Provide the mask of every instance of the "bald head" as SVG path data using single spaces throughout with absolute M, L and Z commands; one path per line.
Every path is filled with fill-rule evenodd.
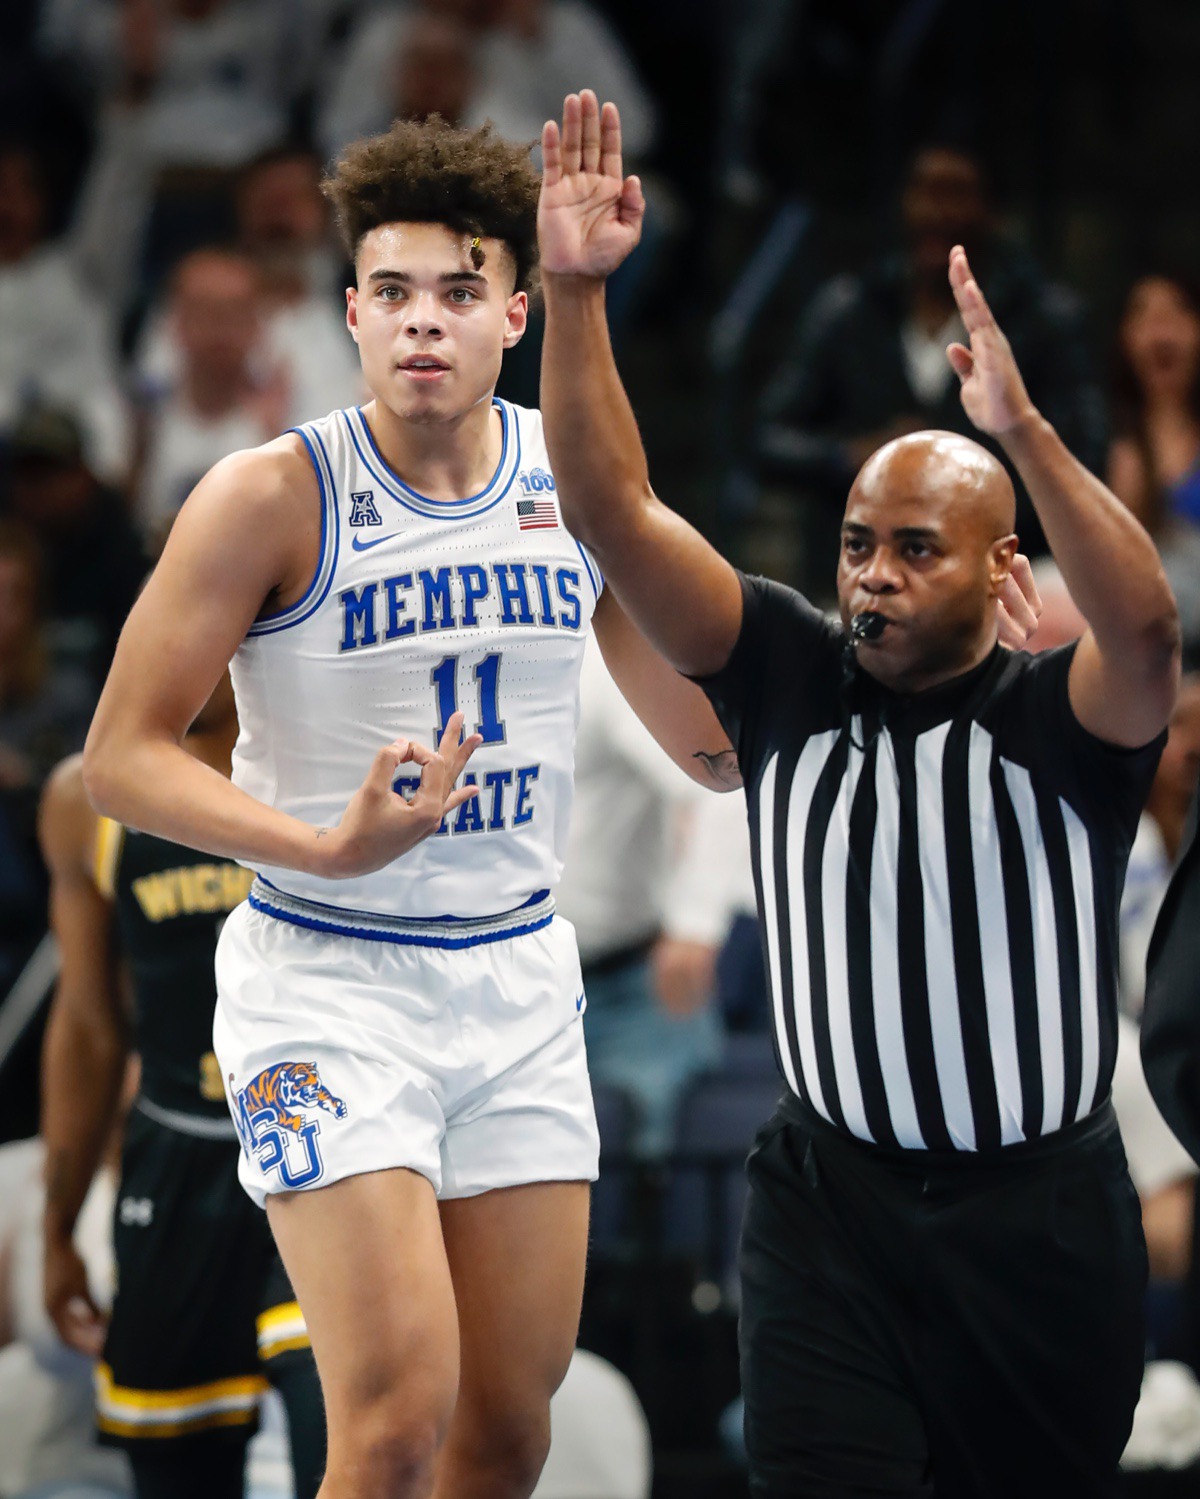
M 864 611 L 882 615 L 887 623 L 877 644 L 859 649 L 859 662 L 883 681 L 906 690 L 920 690 L 981 660 L 996 642 L 996 606 L 1015 555 L 1015 494 L 1004 467 L 975 441 L 949 432 L 927 431 L 896 439 L 874 453 L 859 473 L 846 502 L 838 576 L 839 607 L 845 624 Z
M 1015 494 L 1009 476 L 1003 466 L 979 444 L 966 436 L 932 429 L 904 436 L 887 443 L 868 459 L 854 482 L 847 506 L 848 516 L 857 496 L 873 505 L 904 501 L 928 504 L 931 523 L 943 527 L 964 528 L 975 533 L 985 546 L 1013 532 L 1015 521 Z

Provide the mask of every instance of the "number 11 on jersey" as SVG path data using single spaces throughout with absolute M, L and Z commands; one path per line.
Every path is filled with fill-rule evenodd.
M 473 672 L 478 688 L 479 717 L 476 729 L 485 745 L 505 742 L 506 734 L 504 722 L 499 718 L 498 697 L 498 685 L 501 654 L 493 653 L 474 666 Z M 444 658 L 431 672 L 431 680 L 437 692 L 439 723 L 434 732 L 433 744 L 439 743 L 445 732 L 447 723 L 458 707 L 458 691 L 457 680 L 459 657 L 452 655 Z

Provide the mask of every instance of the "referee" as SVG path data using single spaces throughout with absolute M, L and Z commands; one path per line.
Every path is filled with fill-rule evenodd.
M 785 1097 L 752 1154 L 743 1244 L 743 1376 L 753 1493 L 761 1499 L 1048 1494 L 1074 1499 L 1113 1495 L 1140 1382 L 1145 1255 L 1138 1210 L 1108 1098 L 1115 1052 L 1117 904 L 1138 816 L 1157 761 L 1178 678 L 1177 611 L 1149 537 L 1109 491 L 1076 462 L 1031 404 L 1014 359 L 959 248 L 949 276 L 970 344 L 947 351 L 974 426 L 997 438 L 1027 487 L 1067 584 L 1090 626 L 1079 644 L 1033 658 L 998 645 L 997 608 L 1016 553 L 1013 490 L 1003 467 L 970 439 L 928 432 L 887 445 L 867 462 L 847 498 L 837 579 L 841 630 L 790 589 L 740 576 L 651 492 L 638 433 L 610 354 L 602 282 L 637 241 L 642 201 L 636 179 L 622 179 L 617 111 L 587 95 L 567 99 L 562 128 L 547 126 L 540 226 L 547 315 L 541 404 L 566 524 L 594 553 L 620 602 L 676 670 L 699 679 L 721 720 L 746 789 Z M 714 725 L 695 745 L 720 777 L 722 744 Z

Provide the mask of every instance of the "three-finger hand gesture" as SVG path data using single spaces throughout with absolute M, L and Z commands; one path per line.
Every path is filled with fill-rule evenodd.
M 549 120 L 542 131 L 543 179 L 538 212 L 538 231 L 542 272 L 604 279 L 625 260 L 640 239 L 645 204 L 638 177 L 623 175 L 620 121 L 616 105 L 605 102 L 602 110 L 592 90 L 565 98 L 561 126 Z
M 1013 558 L 1013 564 L 997 603 L 1000 643 L 1011 650 L 1022 650 L 1032 635 L 1036 632 L 1043 607 L 1028 557 L 1019 553 Z
M 969 338 L 970 348 L 956 342 L 947 349 L 947 356 L 960 381 L 962 405 L 973 424 L 981 431 L 1001 438 L 1035 413 L 1007 338 L 1003 335 L 970 269 L 965 250 L 957 245 L 950 256 L 949 277 L 956 304 Z
M 462 739 L 463 714 L 452 714 L 436 751 L 412 741 L 398 740 L 378 751 L 369 771 L 336 827 L 319 831 L 318 873 L 329 878 L 346 878 L 372 872 L 395 860 L 437 830 L 446 815 L 478 793 L 475 785 L 456 789 L 455 784 L 482 738 L 478 733 Z M 420 767 L 420 782 L 410 800 L 396 793 L 393 785 L 400 766 L 410 762 Z

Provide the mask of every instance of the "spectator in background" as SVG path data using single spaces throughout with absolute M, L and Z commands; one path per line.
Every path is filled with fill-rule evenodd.
M 67 405 L 79 413 L 87 461 L 106 481 L 120 485 L 127 481 L 131 454 L 129 417 L 122 397 L 111 322 L 103 299 L 90 294 L 82 282 L 72 246 L 66 240 L 50 238 L 51 204 L 45 173 L 33 149 L 11 141 L 0 145 L 0 440 L 8 436 L 23 406 L 35 398 Z
M 485 89 L 490 91 L 488 107 L 500 133 L 510 138 L 538 140 L 544 120 L 553 117 L 566 93 L 585 83 L 620 107 L 625 159 L 636 166 L 648 152 L 654 132 L 654 105 L 622 44 L 597 7 L 584 0 L 484 0 L 480 9 L 491 25 L 484 54 Z
M 459 16 L 424 5 L 403 20 L 403 39 L 394 58 L 390 107 L 396 117 L 425 121 L 436 114 L 453 124 L 460 124 L 468 114 L 478 88 L 479 76 L 476 32 Z
M 106 673 L 121 628 L 147 569 L 147 560 L 122 496 L 100 482 L 87 464 L 80 422 L 68 411 L 46 406 L 29 406 L 20 414 L 9 441 L 8 494 L 1 510 L 35 532 L 43 556 L 47 639 L 54 659 L 83 667 L 98 687 Z
M 1200 292 L 1180 277 L 1157 274 L 1138 279 L 1129 292 L 1119 327 L 1113 397 L 1114 438 L 1109 455 L 1108 475 L 1111 488 L 1139 518 L 1157 542 L 1180 609 L 1186 649 L 1193 653 L 1200 647 Z
M 42 557 L 35 537 L 15 521 L 0 521 L 0 787 L 6 790 L 37 790 L 51 767 L 65 754 L 81 748 L 95 703 L 95 690 L 75 667 L 55 664 L 48 647 L 44 622 Z
M 152 551 L 159 548 L 187 494 L 219 459 L 234 451 L 254 447 L 275 436 L 287 426 L 288 392 L 285 373 L 275 366 L 264 377 L 264 349 L 261 313 L 262 284 L 256 265 L 242 252 L 212 249 L 193 252 L 180 263 L 173 276 L 168 304 L 168 322 L 181 359 L 177 379 L 163 390 L 150 393 L 143 408 L 142 454 L 135 494 L 135 517 Z
M 42 610 L 42 559 L 34 536 L 12 520 L 0 520 L 0 996 L 5 994 L 45 930 L 45 876 L 36 845 L 36 808 L 42 782 L 57 759 L 82 747 L 96 698 L 95 689 L 78 670 L 55 664 L 47 647 Z
M 652 950 L 653 986 L 665 1010 L 672 1015 L 687 1016 L 704 1004 L 715 1003 L 721 1031 L 769 1031 L 768 1002 L 762 958 L 746 810 L 743 797 L 704 795 L 691 808 L 667 887 L 662 934 Z
M 320 166 L 313 152 L 297 145 L 276 149 L 247 166 L 240 176 L 235 194 L 238 248 L 256 266 L 259 280 L 258 314 L 262 326 L 255 375 L 259 382 L 277 382 L 283 411 L 282 426 L 292 426 L 359 402 L 365 395 L 356 348 L 346 326 L 340 278 L 342 264 L 330 238 L 327 206 L 319 188 Z M 179 383 L 184 360 L 179 319 L 164 306 L 151 318 L 142 339 L 136 363 L 138 382 L 146 391 L 165 390 Z
M 80 89 L 91 95 L 94 107 L 100 110 L 116 93 L 133 89 L 143 106 L 144 139 L 158 168 L 182 167 L 233 170 L 286 137 L 291 101 L 310 82 L 317 28 L 306 23 L 310 6 L 282 4 L 275 0 L 118 0 L 104 5 L 91 0 L 45 0 L 41 37 L 44 52 L 71 67 Z
M 473 127 L 490 118 L 501 137 L 537 141 L 544 121 L 555 113 L 566 93 L 586 83 L 620 106 L 626 156 L 634 162 L 646 154 L 654 128 L 653 105 L 619 40 L 596 8 L 582 0 L 414 0 L 408 4 L 367 10 L 352 33 L 321 108 L 317 131 L 324 154 L 334 157 L 352 139 L 386 129 L 394 117 L 413 111 L 418 117 L 435 110 L 454 123 Z M 415 61 L 404 58 L 409 47 L 418 49 Z
M 356 348 L 346 325 L 341 257 L 331 239 L 328 206 L 320 190 L 321 165 L 313 150 L 285 147 L 250 164 L 242 174 L 235 194 L 239 246 L 257 266 L 262 287 L 268 358 L 281 366 L 288 385 L 288 426 L 310 420 L 367 398 Z
M 122 318 L 140 316 L 177 260 L 194 248 L 232 234 L 231 196 L 239 169 L 287 139 L 299 100 L 310 90 L 335 0 L 54 0 L 43 0 L 42 49 L 70 77 L 93 114 L 96 141 L 72 228 L 91 285 L 98 285 Z
M 901 200 L 903 245 L 858 276 L 839 276 L 818 291 L 762 401 L 759 451 L 764 474 L 796 484 L 816 505 L 814 542 L 832 550 L 845 496 L 864 458 L 889 438 L 928 427 L 966 433 L 978 440 L 964 414 L 945 348 L 964 337 L 944 270 L 952 247 L 962 243 L 988 290 L 989 301 L 1014 350 L 1031 396 L 1074 454 L 1093 470 L 1103 461 L 1103 406 L 1089 366 L 1077 303 L 1066 291 L 1049 283 L 1025 255 L 999 235 L 981 163 L 967 151 L 933 145 L 918 152 L 904 182 Z M 1046 551 L 1040 525 L 1018 478 L 1013 475 L 1018 497 L 1017 529 L 1023 552 L 1032 556 Z M 996 443 L 981 440 L 1004 462 Z
M 331 235 L 328 206 L 320 190 L 321 165 L 314 151 L 296 143 L 263 154 L 244 168 L 236 186 L 237 231 L 240 248 L 255 261 L 268 283 L 264 289 L 269 303 L 296 308 L 311 301 L 343 310 L 342 283 L 343 257 Z

